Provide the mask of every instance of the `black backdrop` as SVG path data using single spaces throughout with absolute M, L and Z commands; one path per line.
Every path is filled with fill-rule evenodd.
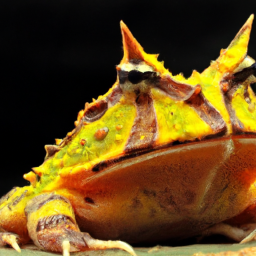
M 218 57 L 220 49 L 227 47 L 230 42 L 252 12 L 256 12 L 256 1 L 236 1 L 232 0 L 212 1 L 181 1 L 170 1 L 122 0 L 116 1 L 96 0 L 92 1 L 60 0 L 25 0 L 19 1 L 1 0 L 0 7 L 0 20 L 1 102 L 1 130 L 0 195 L 7 192 L 12 186 L 22 186 L 29 183 L 22 178 L 23 174 L 30 171 L 31 167 L 40 165 L 45 157 L 44 144 L 54 144 L 54 138 L 62 138 L 73 129 L 78 111 L 84 107 L 84 103 L 106 92 L 115 81 L 116 77 L 115 65 L 119 64 L 122 57 L 121 37 L 119 23 L 121 19 L 126 23 L 134 35 L 148 53 L 160 53 L 159 59 L 165 61 L 165 66 L 175 74 L 182 72 L 188 77 L 194 68 L 200 72 L 209 65 L 210 61 Z M 252 31 L 249 51 L 249 55 L 256 58 L 256 27 Z

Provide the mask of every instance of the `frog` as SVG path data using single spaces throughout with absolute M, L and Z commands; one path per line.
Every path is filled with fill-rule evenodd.
M 117 80 L 107 92 L 86 105 L 78 114 L 74 129 L 63 139 L 55 139 L 55 145 L 45 145 L 46 155 L 42 164 L 23 176 L 30 184 L 23 187 L 16 187 L 0 199 L 0 246 L 10 246 L 19 252 L 22 245 L 32 242 L 41 250 L 55 252 L 67 256 L 74 252 L 94 250 L 104 250 L 114 248 L 124 250 L 133 255 L 137 255 L 131 245 L 142 242 L 177 241 L 191 237 L 203 237 L 215 234 L 224 235 L 239 243 L 245 243 L 256 239 L 256 98 L 251 86 L 256 80 L 256 64 L 254 59 L 247 55 L 248 44 L 254 16 L 251 15 L 227 48 L 220 51 L 220 56 L 201 73 L 194 71 L 190 77 L 186 78 L 181 74 L 173 75 L 158 58 L 158 54 L 147 54 L 122 20 L 121 29 L 124 54 L 120 64 L 116 66 Z

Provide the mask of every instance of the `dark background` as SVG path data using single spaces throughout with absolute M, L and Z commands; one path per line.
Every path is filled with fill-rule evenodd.
M 115 65 L 119 64 L 122 57 L 122 48 L 119 24 L 121 19 L 126 23 L 134 35 L 148 53 L 160 53 L 159 59 L 165 61 L 165 66 L 175 74 L 182 72 L 188 77 L 194 68 L 201 72 L 208 67 L 210 61 L 217 58 L 221 48 L 226 48 L 252 12 L 256 12 L 256 1 L 205 1 L 161 1 L 131 1 L 124 0 L 116 1 L 98 0 L 90 1 L 62 0 L 58 1 L 52 0 L 20 0 L 16 1 L 6 0 L 1 0 L 0 7 L 0 26 L 1 96 L 1 136 L 0 195 L 7 192 L 14 186 L 22 186 L 29 183 L 22 178 L 23 174 L 29 172 L 32 167 L 40 165 L 45 157 L 44 144 L 54 144 L 54 138 L 62 138 L 73 129 L 78 111 L 84 107 L 84 103 L 106 92 L 115 81 L 116 77 Z M 252 31 L 249 49 L 249 55 L 256 58 L 256 25 Z

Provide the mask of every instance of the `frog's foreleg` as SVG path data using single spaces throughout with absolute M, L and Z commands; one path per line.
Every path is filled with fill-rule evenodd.
M 16 251 L 21 252 L 21 250 L 18 244 L 19 240 L 19 236 L 13 233 L 2 231 L 4 232 L 0 232 L 0 247 L 7 245 L 9 245 L 13 247 Z
M 52 193 L 46 193 L 35 197 L 31 200 L 28 203 L 25 210 L 27 218 L 27 225 L 29 234 L 34 243 L 40 248 L 48 251 L 63 252 L 63 256 L 68 256 L 69 252 L 84 251 L 92 249 L 98 250 L 102 249 L 115 248 L 122 249 L 133 255 L 136 255 L 132 247 L 125 243 L 120 241 L 105 241 L 94 239 L 87 233 L 80 232 L 79 228 L 76 222 L 73 209 L 70 203 L 65 197 Z

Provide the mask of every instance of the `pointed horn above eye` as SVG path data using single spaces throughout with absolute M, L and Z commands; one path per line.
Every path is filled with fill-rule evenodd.
M 220 56 L 217 60 L 219 70 L 221 73 L 230 72 L 234 70 L 244 59 L 246 57 L 248 45 L 250 37 L 250 34 L 254 17 L 254 15 L 252 14 L 237 34 L 230 44 L 227 49 L 222 50 Z
M 169 71 L 164 68 L 163 62 L 159 62 L 157 59 L 159 54 L 147 54 L 143 49 L 143 48 L 134 37 L 128 28 L 122 20 L 120 23 L 121 28 L 123 45 L 124 55 L 120 65 L 127 63 L 131 60 L 143 61 L 154 68 L 157 71 L 163 73 L 169 73 Z
M 145 54 L 144 51 L 142 47 L 134 37 L 128 28 L 123 21 L 120 22 L 122 37 L 123 45 L 124 55 L 121 63 L 126 63 L 130 61 L 128 60 L 135 59 L 143 61 L 144 61 L 144 59 L 143 55 Z

